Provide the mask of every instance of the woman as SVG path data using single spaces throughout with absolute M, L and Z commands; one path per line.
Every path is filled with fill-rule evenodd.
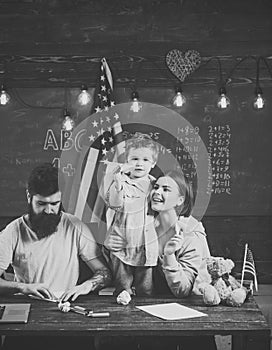
M 153 276 L 154 290 L 156 294 L 165 295 L 171 293 L 178 298 L 182 298 L 189 295 L 193 292 L 199 295 L 198 284 L 204 281 L 210 282 L 210 278 L 206 269 L 206 264 L 205 260 L 210 254 L 203 225 L 190 215 L 192 211 L 194 203 L 194 196 L 192 188 L 188 180 L 182 173 L 176 171 L 172 171 L 161 177 L 158 178 L 150 195 L 150 204 L 155 216 L 155 223 L 158 236 L 159 252 L 158 264 L 154 269 Z M 178 339 L 170 337 L 166 337 L 163 339 L 147 339 L 145 338 L 140 341 L 140 349 L 175 349 L 181 345 L 181 349 L 207 349 L 211 350 L 216 349 L 214 337 L 183 337 Z M 117 236 L 112 238 L 109 244 L 112 249 L 120 249 L 123 245 L 122 240 Z
M 204 228 L 202 224 L 190 215 L 192 211 L 194 202 L 194 196 L 192 188 L 188 180 L 183 174 L 176 171 L 171 171 L 157 180 L 151 193 L 151 207 L 153 211 L 157 213 L 156 219 L 156 230 L 158 235 L 159 245 L 159 259 L 157 267 L 154 271 L 154 276 L 155 290 L 157 294 L 162 294 L 170 290 L 176 297 L 187 297 L 192 291 L 199 295 L 198 284 L 204 281 L 210 282 L 210 277 L 206 268 L 206 260 L 210 255 Z

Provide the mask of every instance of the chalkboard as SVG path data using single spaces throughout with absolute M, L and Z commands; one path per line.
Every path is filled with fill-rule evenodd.
M 211 165 L 215 176 L 212 181 L 218 180 L 216 188 L 213 183 L 213 190 L 206 215 L 226 216 L 253 215 L 271 215 L 272 211 L 272 156 L 271 151 L 272 103 L 269 99 L 272 94 L 272 87 L 266 87 L 265 91 L 266 103 L 265 108 L 259 111 L 253 110 L 252 101 L 254 97 L 254 90 L 251 84 L 237 84 L 228 88 L 228 93 L 231 103 L 230 108 L 225 111 L 219 111 L 216 106 L 216 101 L 218 97 L 218 91 L 215 87 L 197 86 L 189 84 L 184 88 L 187 99 L 186 105 L 182 108 L 175 110 L 193 126 L 193 129 L 188 128 L 191 137 L 195 135 L 197 129 L 211 156 Z M 157 101 L 172 109 L 173 90 L 169 89 L 165 91 L 161 89 L 143 89 L 140 95 L 143 101 Z M 226 170 L 218 169 L 217 164 L 222 155 L 223 163 L 222 168 L 227 167 Z M 223 171 L 227 175 L 225 179 L 216 178 L 216 176 L 224 176 Z M 181 134 L 187 132 L 181 129 Z M 222 140 L 216 143 L 218 137 Z M 125 97 L 123 92 L 121 99 Z M 223 150 L 219 148 L 223 145 Z
M 200 139 L 204 144 L 210 157 L 210 169 L 212 173 L 208 177 L 207 189 L 211 196 L 206 215 L 220 216 L 233 215 L 272 215 L 272 158 L 271 154 L 272 106 L 268 103 L 263 111 L 255 111 L 251 108 L 250 99 L 253 95 L 252 89 L 237 86 L 230 96 L 232 104 L 229 110 L 225 112 L 219 112 L 214 106 L 215 98 L 217 94 L 216 89 L 202 88 L 191 86 L 186 89 L 189 97 L 187 106 L 183 109 L 172 111 L 189 122 L 176 127 L 177 141 L 165 147 L 164 152 L 171 152 L 177 157 L 180 165 L 188 172 L 191 166 L 192 160 L 197 163 L 201 157 L 199 150 Z M 35 88 L 17 90 L 24 102 L 13 97 L 10 104 L 0 108 L 1 127 L 0 132 L 0 216 L 16 216 L 21 214 L 26 210 L 25 191 L 26 180 L 31 169 L 40 162 L 47 161 L 53 162 L 58 166 L 58 160 L 63 150 L 69 148 L 69 135 L 61 130 L 61 120 L 64 104 L 64 92 L 62 88 Z M 172 90 L 150 89 L 141 90 L 141 96 L 143 100 L 171 108 L 170 102 L 172 95 Z M 91 106 L 81 107 L 76 102 L 77 89 L 70 89 L 69 94 L 68 107 L 76 117 L 76 122 L 79 123 L 89 116 Z M 121 103 L 129 100 L 129 90 L 117 90 L 116 96 Z M 143 114 L 135 119 L 135 123 L 141 124 L 145 117 Z M 172 124 L 171 113 L 165 123 Z M 272 90 L 268 88 L 266 94 L 272 96 Z M 188 150 L 190 154 L 189 158 L 185 155 Z M 147 132 L 152 133 L 148 128 Z
M 61 130 L 61 125 L 65 106 L 69 108 L 70 102 L 77 109 L 75 114 L 78 121 L 85 118 L 89 114 L 90 106 L 82 107 L 75 103 L 77 90 L 69 90 L 68 106 L 65 97 L 66 92 L 63 88 L 41 89 L 28 88 L 10 91 L 11 97 L 11 101 L 8 105 L 0 107 L 0 118 L 1 122 L 0 137 L 0 216 L 14 216 L 21 215 L 26 209 L 26 201 L 25 192 L 27 179 L 31 169 L 42 162 L 53 162 L 58 164 L 58 159 L 65 144 L 68 135 Z

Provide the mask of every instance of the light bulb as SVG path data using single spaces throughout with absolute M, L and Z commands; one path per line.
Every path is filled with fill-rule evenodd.
M 219 92 L 219 98 L 217 102 L 217 107 L 220 109 L 224 109 L 228 108 L 230 104 L 230 100 L 229 99 L 226 95 L 226 90 L 225 88 L 221 88 Z
M 139 96 L 137 92 L 135 92 L 137 91 L 133 92 L 131 96 L 132 100 L 132 104 L 131 105 L 130 110 L 136 113 L 138 113 L 142 108 L 142 103 L 138 101 Z
M 73 119 L 72 119 L 70 115 L 66 110 L 64 114 L 64 119 L 62 123 L 62 129 L 66 131 L 71 131 L 74 127 L 75 123 Z
M 177 107 L 182 107 L 186 102 L 186 97 L 182 94 L 182 90 L 180 89 L 178 89 L 174 98 L 173 99 L 173 105 Z
M 253 102 L 253 105 L 255 109 L 263 109 L 265 105 L 265 103 L 263 98 L 261 94 L 258 94 L 255 98 Z
M 10 100 L 10 95 L 6 92 L 4 88 L 2 86 L 0 97 L 0 105 L 4 106 L 8 104 Z
M 91 96 L 89 92 L 87 90 L 89 89 L 85 86 L 82 86 L 81 91 L 81 92 L 78 97 L 78 100 L 79 104 L 83 106 L 89 104 L 91 100 Z
M 262 96 L 262 92 L 261 88 L 256 88 L 255 92 L 256 96 L 253 101 L 253 105 L 254 109 L 258 110 L 263 109 L 265 105 L 265 101 Z

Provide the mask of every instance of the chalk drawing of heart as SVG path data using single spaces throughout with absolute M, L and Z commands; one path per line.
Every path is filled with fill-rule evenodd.
M 199 67 L 201 62 L 201 57 L 199 52 L 194 50 L 189 50 L 184 53 L 181 51 L 177 49 L 172 49 L 167 53 L 166 58 L 166 62 L 167 66 L 174 75 L 182 82 L 186 79 L 185 78 Z

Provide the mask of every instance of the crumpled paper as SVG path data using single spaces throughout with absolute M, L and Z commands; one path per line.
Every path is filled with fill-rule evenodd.
M 131 297 L 129 293 L 125 290 L 123 290 L 117 297 L 117 303 L 120 304 L 124 305 L 128 305 L 131 300 Z
M 71 306 L 70 302 L 66 301 L 68 302 L 61 303 L 63 302 L 59 302 L 58 306 L 59 310 L 63 311 L 61 312 L 65 312 L 65 313 L 70 311 L 70 304 Z

